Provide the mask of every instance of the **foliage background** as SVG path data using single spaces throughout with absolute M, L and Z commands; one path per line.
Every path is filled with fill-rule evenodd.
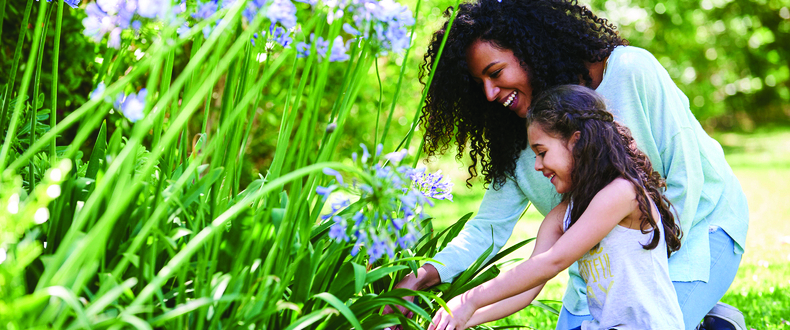
M 624 37 L 634 45 L 651 51 L 667 69 L 673 79 L 689 98 L 692 110 L 707 130 L 752 131 L 758 127 L 790 124 L 790 47 L 790 0 L 713 0 L 693 1 L 671 0 L 582 0 L 596 12 L 616 24 Z M 431 34 L 444 22 L 443 11 L 455 2 L 451 0 L 430 0 L 423 3 L 418 19 L 412 51 L 406 60 L 401 53 L 378 58 L 380 85 L 374 69 L 370 70 L 359 96 L 360 102 L 352 108 L 346 138 L 340 144 L 345 149 L 360 142 L 372 145 L 378 105 L 386 109 L 394 94 L 393 85 L 402 65 L 406 65 L 402 93 L 394 113 L 393 136 L 404 136 L 414 115 L 422 88 L 418 78 L 422 56 Z M 58 114 L 61 118 L 86 101 L 86 97 L 93 87 L 107 47 L 102 44 L 94 44 L 81 34 L 84 10 L 65 10 L 61 58 Z M 288 75 L 284 73 L 266 89 L 267 100 L 261 103 L 253 129 L 254 136 L 247 151 L 252 155 L 243 166 L 248 180 L 270 164 L 274 148 L 273 135 L 282 111 L 276 106 L 282 98 L 284 79 Z M 0 84 L 6 82 L 25 1 L 5 1 L 7 9 L 2 31 Z M 49 96 L 50 63 L 44 60 L 42 79 L 42 92 Z M 182 68 L 190 49 L 186 48 L 176 58 L 175 69 Z M 220 85 L 211 105 L 218 108 L 222 97 Z M 329 94 L 339 88 L 337 81 L 329 80 Z M 404 4 L 415 10 L 416 0 L 404 0 Z M 123 60 L 131 63 L 135 54 L 130 51 Z M 321 106 L 328 110 L 332 103 L 325 99 Z M 61 138 L 67 140 L 76 132 L 72 130 Z M 22 30 L 31 37 L 32 26 Z M 330 79 L 342 77 L 339 73 L 329 75 Z M 49 56 L 50 48 L 45 48 L 45 59 Z M 400 141 L 388 141 L 390 148 Z M 90 150 L 91 144 L 85 144 L 84 151 Z M 338 65 L 330 70 L 343 70 Z M 114 131 L 110 122 L 109 133 Z

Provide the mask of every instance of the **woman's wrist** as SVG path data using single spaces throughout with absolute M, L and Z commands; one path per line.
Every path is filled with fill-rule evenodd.
M 425 264 L 417 270 L 417 273 L 410 273 L 399 283 L 398 287 L 408 288 L 414 290 L 420 290 L 431 287 L 440 283 L 441 281 L 438 272 L 433 265 Z

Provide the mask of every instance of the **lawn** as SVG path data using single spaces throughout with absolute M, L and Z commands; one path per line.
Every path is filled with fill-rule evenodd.
M 764 129 L 751 134 L 733 133 L 714 134 L 714 137 L 723 145 L 727 159 L 740 181 L 748 200 L 750 213 L 750 227 L 747 238 L 746 249 L 739 271 L 734 282 L 722 301 L 737 307 L 745 314 L 747 326 L 751 329 L 790 329 L 790 262 L 790 151 L 790 129 Z M 483 194 L 482 185 L 476 181 L 471 189 L 465 187 L 466 170 L 464 165 L 456 162 L 448 155 L 428 164 L 429 168 L 440 169 L 454 179 L 454 203 L 440 203 L 430 213 L 437 218 L 435 225 L 443 229 L 465 213 L 476 211 Z M 493 323 L 492 325 L 523 325 L 536 329 L 553 329 L 557 316 L 540 308 L 531 307 L 505 319 Z M 536 210 L 529 210 L 525 216 L 517 225 L 508 245 L 536 235 L 542 217 Z M 546 302 L 561 300 L 568 274 L 562 273 L 547 284 L 539 298 L 553 307 L 559 307 L 558 303 Z M 533 249 L 531 244 L 514 253 L 514 257 L 527 258 Z

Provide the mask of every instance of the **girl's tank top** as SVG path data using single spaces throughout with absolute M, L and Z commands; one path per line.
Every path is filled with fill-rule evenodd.
M 641 246 L 650 242 L 655 232 L 644 234 L 638 230 L 617 225 L 600 243 L 598 247 L 586 253 L 577 263 L 580 274 L 587 284 L 586 294 L 592 321 L 583 321 L 582 330 L 615 329 L 652 329 L 671 330 L 684 329 L 682 314 L 674 287 L 669 276 L 666 243 L 662 236 L 657 247 L 651 250 L 646 250 Z M 570 223 L 571 204 L 565 213 L 564 228 L 566 231 Z M 657 223 L 662 228 L 660 216 Z

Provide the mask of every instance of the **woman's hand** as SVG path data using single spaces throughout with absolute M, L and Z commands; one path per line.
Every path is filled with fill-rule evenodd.
M 447 303 L 447 307 L 452 311 L 452 316 L 443 308 L 439 309 L 436 313 L 428 330 L 461 330 L 467 328 L 466 324 L 475 312 L 476 308 L 471 302 L 467 294 L 468 292 L 452 299 Z
M 426 264 L 418 269 L 416 277 L 413 273 L 407 275 L 398 283 L 392 288 L 394 289 L 403 288 L 415 291 L 418 291 L 435 285 L 440 282 L 440 278 L 438 272 L 435 267 L 430 264 Z M 397 306 L 387 305 L 384 309 L 382 314 L 384 315 L 394 313 L 396 308 L 408 318 L 413 317 L 413 312 L 402 306 L 398 305 Z M 414 301 L 414 296 L 407 296 L 402 299 L 412 302 Z M 389 329 L 393 330 L 402 330 L 402 326 L 398 325 Z

